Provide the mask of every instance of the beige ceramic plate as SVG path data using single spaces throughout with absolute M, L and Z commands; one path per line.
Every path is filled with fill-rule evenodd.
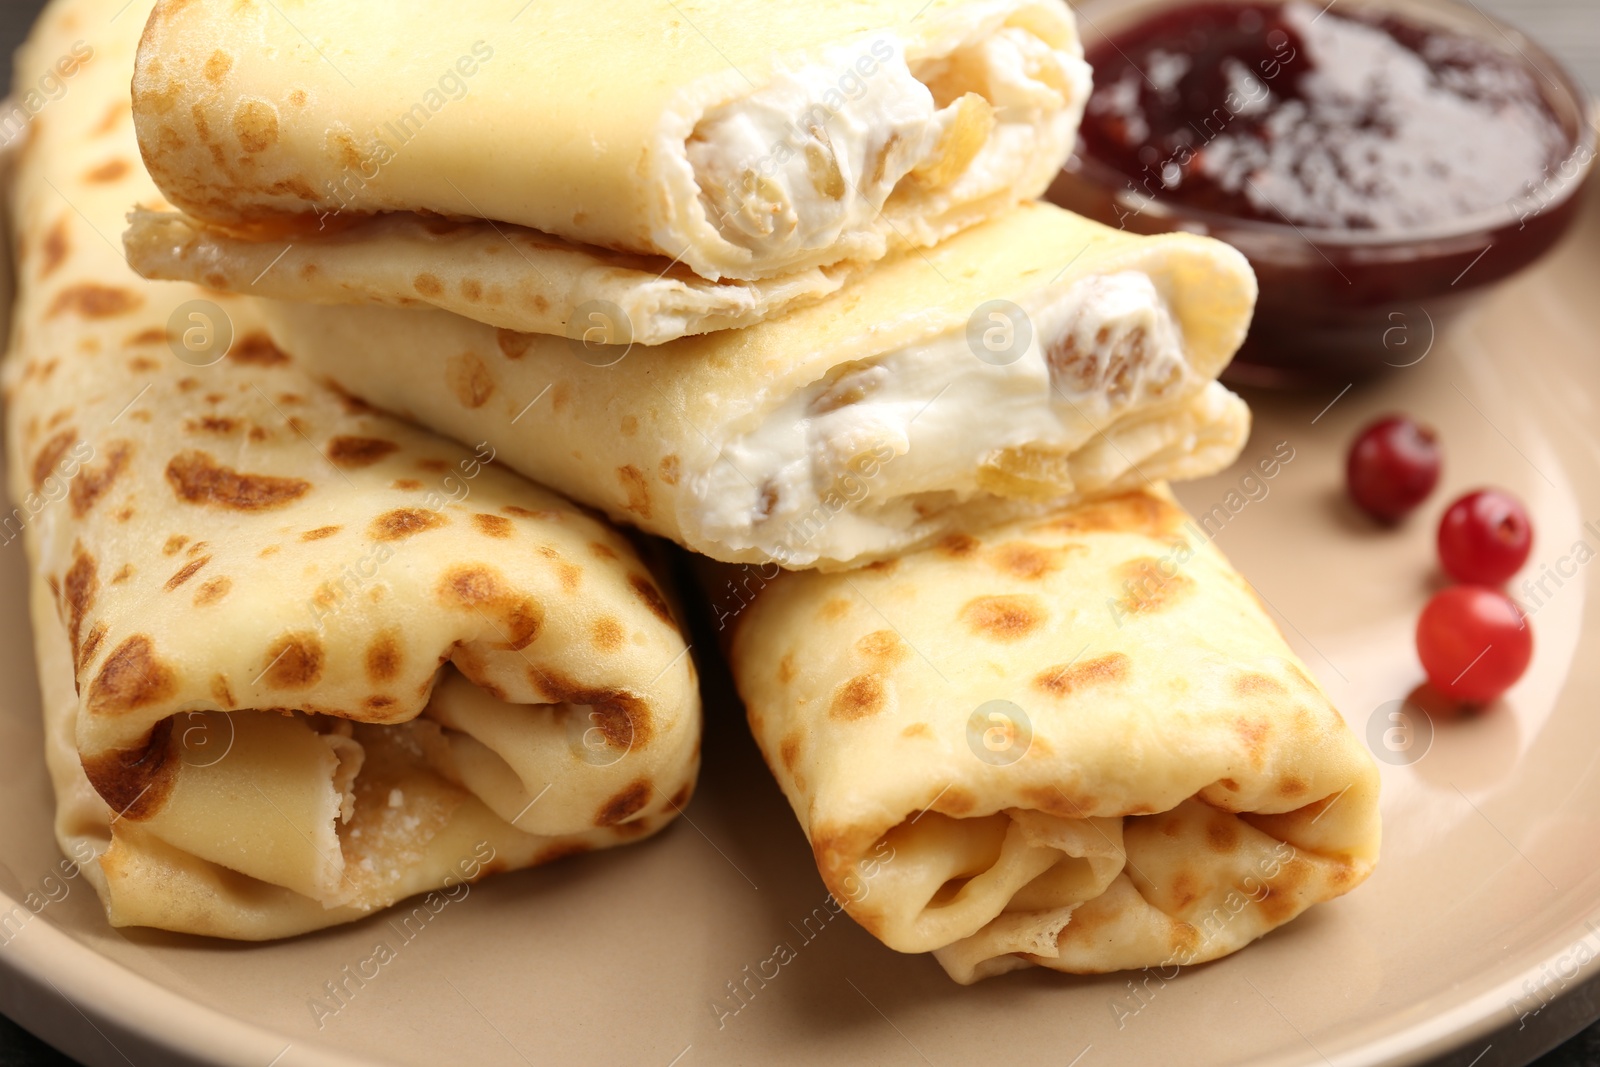
M 90 1064 L 210 1062 L 252 1066 L 367 1063 L 908 1064 L 1352 1064 L 1416 1062 L 1452 1049 L 1480 1067 L 1527 1058 L 1542 1001 L 1587 979 L 1600 961 L 1600 628 L 1592 598 L 1600 568 L 1582 563 L 1600 549 L 1600 198 L 1577 235 L 1546 265 L 1494 293 L 1432 350 L 1422 315 L 1395 334 L 1395 363 L 1423 359 L 1379 385 L 1296 399 L 1256 396 L 1257 429 L 1238 470 L 1180 491 L 1196 513 L 1212 512 L 1220 543 L 1278 612 L 1288 635 L 1362 735 L 1378 715 L 1386 827 L 1382 862 L 1370 882 L 1237 955 L 1166 981 L 1136 974 L 1079 980 L 1036 970 L 961 989 L 929 958 L 898 955 L 829 910 L 807 847 L 725 691 L 711 692 L 704 783 L 682 823 L 643 845 L 489 880 L 434 917 L 402 927 L 399 912 L 289 942 L 253 947 L 110 929 L 84 882 L 47 880 L 55 864 L 19 542 L 0 550 L 0 837 L 0 912 L 31 892 L 50 902 L 27 924 L 0 929 L 0 1007 Z M 1533 608 L 1536 661 L 1505 703 L 1476 721 L 1446 725 L 1398 756 L 1381 748 L 1385 711 L 1420 679 L 1410 639 L 1415 616 L 1435 583 L 1431 529 L 1446 501 L 1480 482 L 1508 486 L 1528 501 L 1537 522 Z M 1396 408 L 1438 426 L 1449 454 L 1444 484 L 1422 516 L 1398 533 L 1379 533 L 1353 515 L 1341 496 L 1343 447 L 1363 421 Z M 1272 483 L 1242 483 L 1243 471 L 1285 440 L 1296 457 Z M 753 976 L 783 942 L 796 957 L 765 982 Z

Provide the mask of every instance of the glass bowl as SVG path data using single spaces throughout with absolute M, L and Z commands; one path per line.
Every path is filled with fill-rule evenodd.
M 1225 377 L 1241 384 L 1276 386 L 1345 382 L 1416 362 L 1474 294 L 1524 269 L 1548 252 L 1575 222 L 1594 161 L 1600 108 L 1562 64 L 1524 35 L 1469 4 L 1446 0 L 1341 0 L 1340 12 L 1374 11 L 1472 36 L 1532 71 L 1570 143 L 1560 164 L 1527 183 L 1523 197 L 1443 224 L 1410 230 L 1317 229 L 1231 217 L 1148 196 L 1124 175 L 1097 160 L 1076 153 L 1047 195 L 1057 204 L 1107 224 L 1146 234 L 1181 230 L 1220 238 L 1244 252 L 1258 274 L 1261 294 L 1249 337 Z M 1086 50 L 1157 13 L 1182 6 L 1189 0 L 1084 0 L 1075 6 Z

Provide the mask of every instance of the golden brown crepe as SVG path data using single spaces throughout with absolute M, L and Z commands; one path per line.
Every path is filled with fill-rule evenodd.
M 1245 259 L 1223 243 L 1187 234 L 1140 237 L 1112 230 L 1046 204 L 1031 204 L 956 235 L 935 248 L 893 256 L 839 294 L 776 320 L 645 349 L 509 332 L 446 313 L 274 303 L 267 309 L 275 336 L 313 369 L 367 400 L 469 442 L 491 437 L 511 467 L 584 503 L 718 560 L 835 568 L 894 555 L 942 536 L 1158 478 L 1180 479 L 1212 474 L 1234 459 L 1248 433 L 1248 410 L 1215 380 L 1244 337 L 1257 291 Z
M 19 58 L 18 84 L 30 84 L 92 24 L 103 28 L 68 93 L 33 122 L 11 200 L 20 287 L 4 377 L 12 510 L 6 536 L 24 535 L 36 578 L 33 604 L 60 843 L 71 855 L 96 854 L 88 869 L 112 922 L 247 939 L 278 937 L 352 919 L 413 894 L 646 836 L 669 822 L 689 797 L 698 763 L 699 709 L 694 666 L 670 605 L 629 541 L 587 512 L 493 464 L 491 443 L 467 450 L 378 413 L 314 381 L 266 337 L 249 301 L 134 277 L 107 238 L 130 203 L 155 196 L 139 165 L 126 91 L 142 10 L 113 21 L 121 0 L 56 0 Z
M 811 843 L 823 880 L 854 918 L 891 948 L 931 953 L 962 984 L 1031 965 L 1078 973 L 1186 965 L 1223 956 L 1364 880 L 1377 860 L 1380 833 L 1376 766 L 1269 619 L 1256 596 L 1163 488 L 1132 492 L 975 536 L 953 535 L 935 548 L 849 574 L 790 573 L 765 584 L 737 622 L 730 659 L 754 734 Z
M 588 304 L 605 301 L 629 313 L 640 344 L 749 323 L 836 290 L 849 265 L 873 262 L 897 246 L 924 247 L 1044 191 L 1068 155 L 1091 83 L 1069 8 L 1059 0 L 935 0 L 912 9 L 894 0 L 825 0 L 804 4 L 631 0 L 543 2 L 521 14 L 498 6 L 346 0 L 339 4 L 237 4 L 222 0 L 168 0 L 155 8 L 133 84 L 141 148 L 160 189 L 187 217 L 136 215 L 128 246 L 137 270 L 271 296 L 332 302 L 423 303 L 524 332 L 583 332 Z M 443 241 L 432 227 L 443 216 L 459 222 Z M 403 216 L 391 225 L 363 221 L 380 212 Z

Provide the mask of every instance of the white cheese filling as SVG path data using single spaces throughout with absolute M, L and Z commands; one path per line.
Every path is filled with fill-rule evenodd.
M 1045 127 L 1066 123 L 1070 132 L 1090 86 L 1084 62 L 1018 27 L 1006 27 L 943 58 L 909 67 L 900 41 L 886 36 L 799 70 L 781 72 L 759 91 L 706 113 L 685 146 L 708 219 L 724 240 L 753 252 L 760 261 L 797 261 L 838 244 L 844 236 L 881 230 L 883 209 L 897 191 L 972 193 L 976 197 L 1009 185 L 1035 151 Z
M 1028 311 L 1032 336 L 1017 358 L 1002 363 L 980 358 L 965 332 L 946 333 L 931 341 L 839 368 L 787 397 L 748 433 L 724 442 L 720 460 L 692 486 L 698 538 L 720 541 L 735 549 L 754 548 L 799 567 L 823 557 L 848 558 L 924 521 L 929 512 L 993 490 L 982 477 L 1009 448 L 1069 455 L 1130 411 L 1188 395 L 1203 386 L 1186 364 L 1181 329 L 1148 274 L 1127 271 L 1079 280 Z M 1051 496 L 1071 492 L 1054 471 Z

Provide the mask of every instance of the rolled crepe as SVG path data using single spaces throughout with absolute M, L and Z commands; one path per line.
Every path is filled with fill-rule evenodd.
M 177 1 L 158 4 L 140 53 L 133 89 L 142 151 L 160 188 L 192 221 L 137 217 L 129 249 L 138 268 L 155 277 L 215 278 L 262 295 L 336 301 L 423 302 L 513 330 L 565 333 L 586 303 L 608 301 L 627 311 L 642 344 L 745 323 L 836 289 L 842 273 L 821 268 L 880 259 L 895 245 L 927 246 L 1045 189 L 1069 154 L 1091 83 L 1069 8 L 1059 0 L 933 0 L 916 11 L 890 0 L 779 4 L 748 0 L 685 7 L 669 0 L 541 3 L 521 14 L 491 7 L 363 0 L 305 7 L 290 21 L 267 5 Z M 442 241 L 417 216 L 465 222 Z M 409 221 L 373 226 L 362 218 L 404 212 Z
M 1188 965 L 1232 953 L 1307 908 L 1356 887 L 1376 863 L 1380 835 L 1376 766 L 1271 622 L 1251 589 L 1162 488 L 1129 493 L 974 537 L 956 535 L 933 549 L 851 574 L 782 574 L 763 586 L 739 619 L 731 643 L 732 668 L 760 748 L 810 840 L 823 881 L 853 917 L 892 949 L 934 954 L 962 984 L 1034 964 L 1074 974 Z
M 483 874 L 643 838 L 668 823 L 689 797 L 698 763 L 699 710 L 693 663 L 669 602 L 629 541 L 592 515 L 493 464 L 490 444 L 471 451 L 406 425 L 315 382 L 266 337 L 248 301 L 138 280 L 105 238 L 129 203 L 154 194 L 138 163 L 125 90 L 137 40 L 138 13 L 113 21 L 122 0 L 57 0 L 19 59 L 19 84 L 34 84 L 89 24 L 101 28 L 68 93 L 33 123 L 12 196 L 20 286 L 4 380 L 12 511 L 2 519 L 7 540 L 24 537 L 36 579 L 33 604 L 60 843 L 97 884 L 111 922 L 246 939 L 278 937 L 352 919 L 418 892 L 454 893 Z
M 197 282 L 215 290 L 328 305 L 363 304 L 404 308 L 434 307 L 513 331 L 584 337 L 598 330 L 605 343 L 660 344 L 684 336 L 747 326 L 830 295 L 863 268 L 856 262 L 839 263 L 754 281 L 709 281 L 666 259 L 581 247 L 521 226 L 495 226 L 408 213 L 379 215 L 321 234 L 280 242 L 238 236 L 170 209 L 132 212 L 124 241 L 129 264 L 146 278 Z
M 276 303 L 269 309 L 274 334 L 301 359 L 354 394 L 472 443 L 491 436 L 505 462 L 545 485 L 718 560 L 827 568 L 890 556 L 939 537 L 1152 479 L 1204 476 L 1231 463 L 1248 434 L 1248 409 L 1215 380 L 1244 337 L 1257 289 L 1246 260 L 1220 241 L 1184 234 L 1138 238 L 1047 205 L 1032 203 L 930 249 L 896 255 L 829 300 L 744 330 L 687 338 L 643 351 L 498 330 L 445 313 Z

